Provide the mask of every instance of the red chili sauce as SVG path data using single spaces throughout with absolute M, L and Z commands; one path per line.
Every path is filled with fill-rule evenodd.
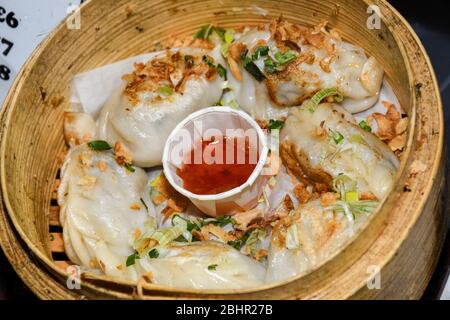
M 224 136 L 222 140 L 200 140 L 194 147 L 187 156 L 186 159 L 191 161 L 185 161 L 181 167 L 177 169 L 177 175 L 182 178 L 184 188 L 193 193 L 202 195 L 217 194 L 233 189 L 241 185 L 248 179 L 255 168 L 259 157 L 256 149 L 249 143 L 248 139 Z M 209 156 L 216 157 L 215 150 L 223 150 L 222 155 L 218 154 L 217 158 L 214 162 Z M 240 156 L 238 164 L 238 155 L 240 151 Z M 201 148 L 201 154 L 200 150 L 194 151 L 198 148 Z M 197 157 L 198 161 L 194 161 Z

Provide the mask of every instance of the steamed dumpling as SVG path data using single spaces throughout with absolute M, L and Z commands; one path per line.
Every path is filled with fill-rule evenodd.
M 276 223 L 273 229 L 268 257 L 268 261 L 266 281 L 271 282 L 278 281 L 289 278 L 309 270 L 315 266 L 331 257 L 354 233 L 354 232 L 365 219 L 365 216 L 359 215 L 355 223 L 350 222 L 343 214 L 327 210 L 322 206 L 320 200 L 315 200 L 303 205 L 296 210 L 291 212 L 287 217 L 283 218 Z
M 276 20 L 268 27 L 248 30 L 230 46 L 228 61 L 239 66 L 239 72 L 234 72 L 230 67 L 229 78 L 230 86 L 235 95 L 236 102 L 245 110 L 259 119 L 281 118 L 287 114 L 288 107 L 299 105 L 305 100 L 321 89 L 335 87 L 344 95 L 343 106 L 352 113 L 360 112 L 369 108 L 376 103 L 382 85 L 383 71 L 380 64 L 372 57 L 367 57 L 362 49 L 343 41 L 334 33 L 332 35 L 324 30 L 324 24 L 314 28 L 305 28 L 280 20 Z M 266 46 L 270 49 L 268 53 L 255 57 L 254 62 L 264 74 L 265 79 L 259 83 L 250 73 L 245 70 L 239 60 L 242 53 L 248 50 L 247 57 L 252 57 L 257 50 Z M 280 63 L 272 72 L 267 67 L 267 60 L 276 63 L 280 60 L 276 56 L 287 52 L 285 63 Z
M 182 288 L 211 289 L 234 289 L 254 287 L 263 284 L 265 275 L 265 269 L 259 262 L 246 256 L 230 246 L 214 241 L 203 241 L 199 242 L 194 242 L 187 245 L 177 244 L 173 244 L 164 248 L 158 248 L 159 255 L 157 259 L 146 258 L 137 260 L 140 268 L 147 272 L 151 272 L 151 277 L 152 283 L 161 284 Z
M 161 164 L 163 148 L 166 139 L 174 127 L 183 119 L 191 113 L 205 107 L 214 105 L 219 101 L 222 94 L 224 81 L 219 75 L 216 67 L 221 61 L 221 55 L 215 50 L 211 51 L 201 49 L 185 48 L 174 52 L 168 51 L 152 59 L 145 64 L 136 64 L 134 72 L 124 77 L 125 82 L 123 88 L 113 94 L 102 109 L 99 119 L 99 137 L 111 144 L 120 141 L 131 155 L 135 164 L 142 167 L 150 167 Z
M 337 104 L 322 103 L 312 112 L 305 107 L 292 108 L 281 132 L 282 143 L 280 153 L 285 165 L 302 179 L 310 180 L 331 186 L 333 179 L 343 174 L 356 182 L 358 192 L 370 192 L 379 199 L 384 198 L 390 189 L 398 166 L 398 160 L 388 146 L 371 133 L 360 128 L 355 122 L 351 114 Z
M 108 152 L 92 151 L 85 144 L 71 149 L 61 170 L 62 181 L 58 191 L 58 203 L 61 207 L 60 216 L 67 256 L 74 262 L 89 269 L 99 269 L 106 275 L 128 279 L 136 279 L 137 275 L 133 268 L 125 268 L 125 262 L 127 257 L 134 252 L 130 244 L 133 240 L 132 235 L 137 229 L 144 230 L 144 223 L 150 214 L 142 204 L 140 198 L 149 203 L 148 197 L 147 176 L 144 170 L 136 167 L 134 172 L 130 172 L 125 168 L 117 164 L 112 154 Z
M 96 135 L 96 125 L 95 121 L 92 116 L 86 113 L 80 112 L 65 112 L 64 117 L 64 135 L 66 143 L 71 147 L 77 145 L 87 142 L 94 139 Z

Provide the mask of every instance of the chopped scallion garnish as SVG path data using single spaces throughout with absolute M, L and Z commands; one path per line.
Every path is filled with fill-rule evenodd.
M 92 150 L 99 151 L 103 151 L 112 149 L 112 148 L 109 144 L 109 143 L 103 140 L 95 140 L 87 143 L 88 147 Z
M 332 139 L 333 139 L 336 144 L 338 144 L 342 141 L 344 140 L 344 136 L 339 132 L 330 130 L 330 135 Z
M 201 27 L 199 30 L 194 36 L 195 39 L 206 39 L 208 40 L 214 28 L 213 25 L 209 24 Z
M 366 121 L 363 120 L 359 122 L 359 127 L 368 132 L 371 132 L 372 130 L 372 128 L 368 125 Z
M 267 46 L 261 46 L 257 48 L 252 56 L 252 60 L 254 61 L 259 59 L 260 57 L 267 56 L 269 52 L 269 47 Z
M 127 257 L 126 264 L 127 268 L 128 267 L 135 264 L 135 260 L 140 258 L 139 254 L 136 252 Z
M 294 51 L 290 50 L 284 53 L 278 52 L 275 54 L 275 58 L 280 65 L 286 64 L 287 63 L 297 58 L 297 54 Z
M 283 127 L 284 123 L 283 121 L 271 119 L 269 120 L 268 129 L 272 130 L 277 129 L 281 129 Z
M 227 75 L 227 71 L 225 67 L 223 67 L 220 63 L 217 65 L 217 69 L 219 76 L 226 80 Z
M 172 90 L 174 89 L 167 85 L 165 85 L 159 89 L 158 92 L 161 94 L 168 96 L 172 95 L 174 91 Z
M 348 202 L 355 202 L 359 200 L 358 192 L 354 191 L 350 191 L 345 193 L 345 201 Z
M 210 264 L 212 265 L 208 265 L 208 270 L 213 271 L 215 271 L 218 265 L 219 264 Z
M 135 173 L 135 167 L 130 163 L 125 162 L 124 165 L 125 168 L 129 171 L 133 173 L 134 171 Z
M 252 75 L 256 80 L 260 82 L 264 80 L 265 76 L 254 62 L 247 55 L 248 50 L 247 50 L 241 55 L 241 59 L 243 64 L 244 69 Z
M 159 257 L 159 253 L 157 249 L 156 248 L 152 248 L 154 249 L 150 250 L 148 254 L 151 259 L 155 259 Z
M 140 200 L 143 205 L 146 209 L 147 213 L 148 211 L 148 207 L 144 200 L 142 199 L 144 198 L 140 198 Z
M 331 96 L 334 96 L 334 101 L 339 102 L 343 101 L 343 95 L 335 88 L 327 88 L 319 91 L 309 100 L 304 103 L 304 105 L 310 112 L 314 112 L 317 107 L 321 102 L 322 100 Z

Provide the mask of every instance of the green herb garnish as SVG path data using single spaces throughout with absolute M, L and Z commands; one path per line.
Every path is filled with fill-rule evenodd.
M 372 130 L 370 126 L 366 123 L 367 122 L 363 120 L 359 122 L 359 127 L 368 132 L 371 132 Z
M 292 50 L 288 50 L 288 51 L 284 53 L 278 52 L 275 54 L 275 58 L 280 65 L 286 64 L 287 63 L 297 58 L 297 54 L 293 51 Z
M 204 55 L 202 59 L 209 67 L 216 67 L 216 66 L 210 58 L 209 56 L 205 55 Z
M 109 145 L 109 143 L 103 140 L 95 140 L 87 143 L 88 147 L 92 150 L 99 151 L 109 150 L 113 148 Z
M 219 63 L 217 66 L 217 71 L 220 77 L 221 77 L 226 80 L 227 75 L 227 71 L 225 67 L 224 67 Z
M 209 39 L 214 28 L 213 25 L 209 24 L 201 27 L 199 30 L 194 36 L 195 39 L 204 39 L 208 40 Z
M 252 231 L 248 231 L 239 239 L 238 240 L 228 241 L 228 245 L 232 246 L 233 247 L 238 250 L 239 250 L 244 246 L 250 235 Z
M 140 198 L 140 200 L 143 205 L 146 209 L 147 213 L 148 211 L 148 207 L 144 200 L 142 199 L 144 198 Z
M 216 269 L 218 265 L 219 264 L 210 264 L 212 265 L 208 265 L 208 270 L 212 271 L 216 270 Z
M 342 141 L 344 140 L 344 136 L 339 132 L 335 131 L 331 131 L 330 129 L 330 135 L 332 139 L 333 139 L 336 144 L 338 144 Z
M 126 264 L 127 268 L 128 267 L 135 264 L 135 260 L 140 258 L 139 254 L 136 252 L 127 257 Z
M 257 48 L 252 56 L 252 60 L 254 61 L 259 59 L 259 58 L 263 56 L 267 56 L 269 52 L 269 47 L 267 46 L 262 46 Z
M 278 71 L 279 71 L 279 67 L 277 63 L 275 62 L 269 57 L 264 60 L 265 70 L 267 73 L 272 74 Z
M 334 96 L 334 101 L 339 102 L 343 101 L 343 95 L 336 89 L 338 88 L 327 88 L 319 91 L 309 100 L 304 103 L 304 106 L 311 112 L 315 112 L 315 110 L 322 100 L 331 96 Z
M 236 223 L 232 216 L 225 215 L 214 219 L 212 218 L 203 220 L 203 225 L 211 224 L 216 225 L 222 227 L 226 225 L 230 224 L 234 225 Z
M 246 50 L 241 56 L 241 60 L 243 64 L 244 69 L 252 75 L 256 80 L 260 82 L 264 80 L 265 76 L 257 66 L 247 55 L 248 50 Z
M 171 86 L 165 85 L 159 89 L 158 92 L 161 94 L 168 96 L 172 95 L 174 93 L 173 88 L 169 87 Z
M 230 44 L 234 41 L 234 31 L 230 29 L 227 29 L 224 34 L 224 39 L 225 43 Z
M 283 127 L 284 123 L 283 121 L 271 119 L 269 120 L 268 129 L 272 130 L 277 129 L 281 129 Z
M 135 168 L 132 164 L 125 162 L 124 165 L 125 168 L 129 171 L 133 173 L 135 172 Z
M 151 259 L 155 259 L 159 257 L 159 253 L 157 249 L 156 248 L 152 248 L 154 249 L 150 250 L 148 254 Z

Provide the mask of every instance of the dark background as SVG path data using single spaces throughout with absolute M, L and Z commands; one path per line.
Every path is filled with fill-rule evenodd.
M 447 1 L 420 1 L 417 5 L 414 1 L 400 0 L 391 0 L 390 3 L 407 19 L 422 41 L 427 50 L 435 70 L 440 85 L 444 108 L 445 119 L 446 123 L 450 123 L 450 111 L 446 109 L 450 106 L 450 13 L 446 5 Z M 15 273 L 0 249 L 0 299 L 36 299 L 29 289 L 25 286 Z M 445 283 L 447 279 L 450 266 L 450 236 L 447 237 L 438 265 L 431 281 L 424 295 L 423 299 L 438 299 Z M 446 126 L 446 136 L 449 137 L 450 130 L 450 126 Z M 447 138 L 447 150 L 450 142 Z

